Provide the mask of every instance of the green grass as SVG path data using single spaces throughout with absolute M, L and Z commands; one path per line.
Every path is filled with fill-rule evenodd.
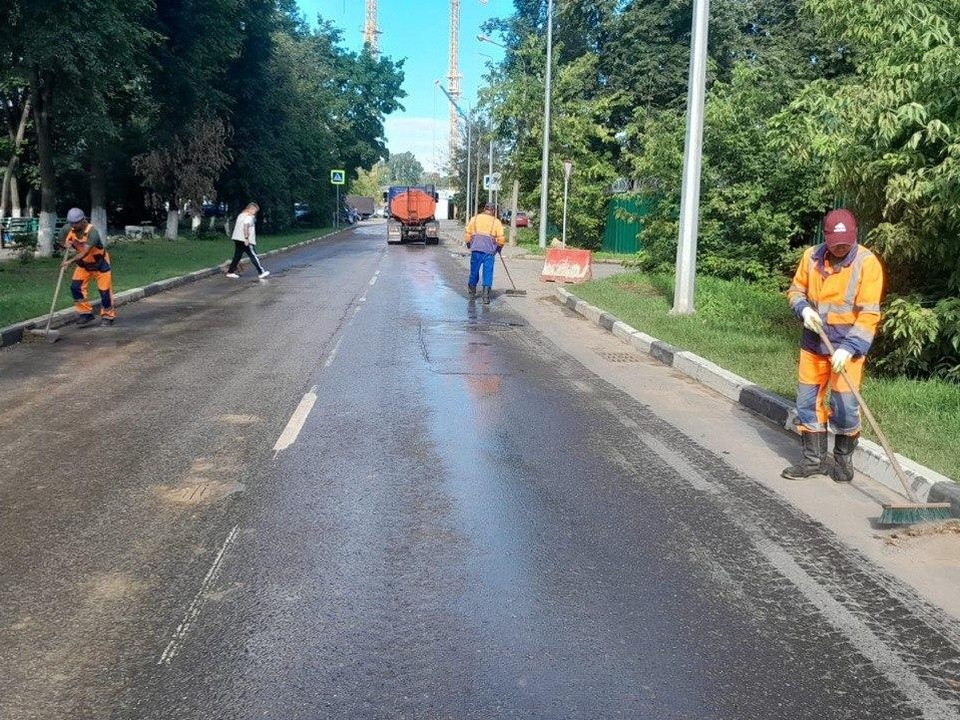
M 161 239 L 124 242 L 108 247 L 113 268 L 114 293 L 216 265 L 230 259 L 233 252 L 233 244 L 228 238 L 218 236 L 195 239 L 190 236 L 182 236 L 178 241 L 172 242 Z M 57 276 L 59 261 L 54 259 L 35 259 L 27 262 L 12 260 L 0 263 L 0 328 L 48 313 Z M 318 229 L 297 229 L 274 235 L 265 235 L 257 238 L 257 248 L 260 253 L 291 245 L 330 233 L 332 228 Z M 60 292 L 57 309 L 72 305 L 69 289 L 69 276 L 73 269 L 68 266 Z M 94 283 L 88 291 L 95 299 L 96 288 Z
M 664 341 L 693 352 L 783 397 L 794 399 L 800 325 L 788 307 L 784 295 L 742 282 L 733 282 L 702 276 L 697 278 L 695 305 L 698 313 L 689 317 L 671 316 L 673 276 L 640 273 L 629 273 L 573 287 L 574 294 L 614 315 L 630 325 Z M 960 390 L 960 385 L 945 382 L 870 377 L 868 366 L 863 395 L 895 450 L 954 479 L 960 476 Z M 865 424 L 865 436 L 874 437 Z

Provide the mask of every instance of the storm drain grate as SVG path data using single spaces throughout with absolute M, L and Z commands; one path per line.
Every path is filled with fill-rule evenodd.
M 596 350 L 597 354 L 604 359 L 612 363 L 625 363 L 638 362 L 641 357 L 639 354 L 628 352 L 617 352 Z

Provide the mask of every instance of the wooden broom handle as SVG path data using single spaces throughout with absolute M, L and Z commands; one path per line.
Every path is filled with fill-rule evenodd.
M 867 405 L 856 387 L 850 379 L 844 367 L 840 373 L 859 404 L 878 438 L 909 498 L 915 503 L 920 502 L 914 493 L 904 471 L 897 460 L 896 455 Z M 818 331 L 821 339 L 832 356 L 836 351 L 821 326 Z

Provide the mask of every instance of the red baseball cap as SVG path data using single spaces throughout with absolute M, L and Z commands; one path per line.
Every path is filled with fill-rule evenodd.
M 854 215 L 848 209 L 839 209 L 828 212 L 824 219 L 823 226 L 825 243 L 829 249 L 842 245 L 848 245 L 853 246 L 857 241 L 857 224 Z

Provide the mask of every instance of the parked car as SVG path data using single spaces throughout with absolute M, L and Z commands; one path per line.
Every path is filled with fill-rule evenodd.
M 527 213 L 523 211 L 517 211 L 516 220 L 516 227 L 529 227 L 529 218 Z M 502 212 L 500 216 L 501 221 L 505 226 L 510 224 L 511 221 L 512 211 L 508 209 Z

